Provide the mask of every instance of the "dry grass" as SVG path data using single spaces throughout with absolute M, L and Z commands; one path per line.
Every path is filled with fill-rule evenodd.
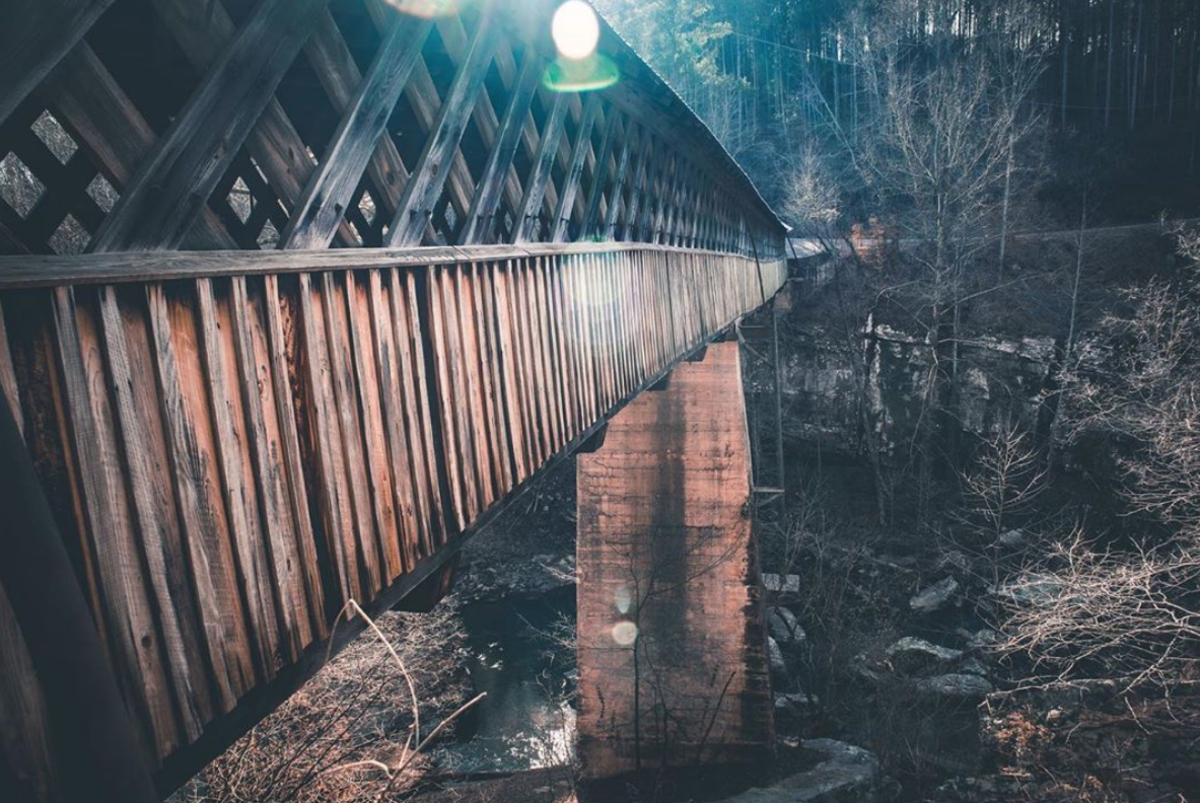
M 430 768 L 429 760 L 415 748 L 435 735 L 434 730 L 462 704 L 469 688 L 463 660 L 464 638 L 456 612 L 446 605 L 426 614 L 387 613 L 377 620 L 378 634 L 369 629 L 288 700 L 175 795 L 173 803 L 318 803 L 369 803 L 397 798 L 417 785 Z

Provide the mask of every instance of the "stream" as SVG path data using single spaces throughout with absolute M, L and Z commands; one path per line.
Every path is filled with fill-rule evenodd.
M 438 761 L 450 773 L 515 772 L 564 764 L 571 760 L 575 735 L 575 711 L 570 702 L 575 688 L 574 641 L 556 641 L 555 635 L 562 632 L 572 639 L 575 615 L 575 587 L 568 586 L 534 598 L 508 597 L 495 601 L 469 603 L 460 610 L 467 637 L 468 669 L 475 692 L 487 692 L 487 697 L 469 713 L 458 729 L 458 739 L 437 750 Z

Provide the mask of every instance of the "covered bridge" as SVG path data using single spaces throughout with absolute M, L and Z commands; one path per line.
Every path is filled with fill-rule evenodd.
M 558 53 L 550 36 L 555 3 L 419 0 L 1 0 L 0 12 L 0 443 L 0 799 L 59 800 L 138 786 L 127 778 L 131 752 L 165 795 L 295 689 L 324 659 L 332 621 L 350 598 L 381 611 L 438 576 L 459 544 L 556 459 L 581 445 L 622 405 L 777 291 L 784 279 L 784 228 L 712 134 L 614 32 L 602 23 L 597 53 L 575 60 Z M 110 719 L 114 706 L 128 713 L 128 728 Z

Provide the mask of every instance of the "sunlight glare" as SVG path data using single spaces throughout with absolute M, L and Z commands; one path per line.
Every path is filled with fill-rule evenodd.
M 450 16 L 456 13 L 460 4 L 460 0 L 385 0 L 392 6 L 402 13 L 426 19 Z
M 612 635 L 613 639 L 618 645 L 625 646 L 630 646 L 636 641 L 638 634 L 638 628 L 633 622 L 627 621 L 621 621 L 612 627 Z
M 565 58 L 577 61 L 587 58 L 594 53 L 599 42 L 600 32 L 599 22 L 595 11 L 584 0 L 568 0 L 555 11 L 551 27 L 552 36 L 559 54 Z

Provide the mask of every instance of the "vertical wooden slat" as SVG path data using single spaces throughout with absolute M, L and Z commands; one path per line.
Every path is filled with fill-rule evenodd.
M 58 352 L 82 484 L 88 526 L 95 552 L 104 594 L 106 628 L 120 668 L 119 677 L 143 721 L 145 732 L 157 755 L 166 755 L 180 744 L 178 719 L 158 644 L 157 633 L 135 540 L 127 496 L 123 485 L 113 419 L 105 388 L 107 383 L 100 360 L 100 344 L 94 321 L 88 316 L 80 316 L 71 287 L 54 290 L 53 309 Z
M 264 678 L 273 677 L 277 668 L 278 625 L 273 597 L 270 587 L 253 479 L 250 475 L 250 460 L 247 453 L 240 394 L 235 389 L 237 383 L 232 344 L 225 341 L 230 327 L 220 323 L 211 280 L 203 279 L 196 282 L 196 287 L 205 371 L 213 406 L 217 449 L 230 528 L 235 548 L 239 586 L 242 590 L 251 625 L 256 666 Z
M 493 278 L 496 295 L 496 307 L 499 353 L 502 370 L 505 401 L 515 467 L 515 482 L 522 482 L 531 472 L 531 454 L 519 360 L 520 347 L 516 340 L 511 293 L 511 263 L 497 264 Z
M 360 410 L 367 482 L 374 519 L 374 541 L 382 559 L 381 577 L 385 587 L 403 572 L 401 560 L 401 535 L 395 496 L 395 483 L 381 406 L 379 378 L 376 371 L 376 361 L 379 348 L 371 330 L 371 316 L 368 289 L 357 280 L 353 271 L 344 274 L 350 345 L 357 398 L 354 403 Z
M 324 300 L 313 286 L 309 274 L 303 273 L 299 276 L 300 324 L 302 328 L 308 397 L 312 402 L 309 428 L 313 436 L 325 530 L 329 549 L 334 561 L 342 604 L 351 598 L 363 599 L 358 564 L 358 550 L 354 536 L 355 525 L 341 440 L 323 312 Z
M 234 343 L 244 407 L 247 415 L 247 432 L 261 512 L 266 547 L 270 562 L 273 592 L 291 658 L 295 659 L 313 639 L 309 606 L 303 574 L 300 549 L 296 539 L 299 532 L 284 466 L 280 458 L 284 452 L 273 367 L 262 295 L 256 293 L 251 299 L 245 277 L 233 277 L 230 283 L 230 307 Z
M 191 666 L 201 666 L 195 644 L 185 634 L 190 623 L 184 615 L 183 600 L 174 592 L 172 579 L 169 575 L 166 552 L 170 547 L 169 540 L 178 541 L 177 524 L 161 483 L 163 467 L 155 462 L 157 455 L 150 442 L 147 418 L 150 411 L 139 405 L 135 395 L 135 383 L 145 382 L 145 376 L 135 376 L 123 318 L 114 288 L 107 286 L 100 289 L 100 319 L 106 359 L 111 379 L 116 420 L 120 430 L 119 444 L 123 449 L 124 463 L 141 550 L 156 605 L 167 667 L 184 733 L 190 741 L 199 735 L 202 722 L 210 715 L 204 677 L 193 678 Z
M 316 535 L 313 528 L 309 505 L 308 489 L 301 453 L 300 436 L 297 428 L 295 400 L 290 374 L 299 371 L 299 359 L 284 328 L 281 294 L 277 277 L 267 274 L 263 284 L 263 302 L 266 318 L 267 348 L 280 436 L 277 458 L 282 464 L 287 488 L 295 539 L 299 550 L 300 570 L 307 598 L 308 615 L 314 634 L 323 638 L 328 631 L 324 609 L 325 604 L 323 583 L 316 550 Z
M 450 344 L 450 332 L 456 316 L 448 315 L 445 288 L 447 268 L 433 267 L 428 274 L 428 291 L 430 318 L 430 348 L 433 356 L 441 415 L 442 455 L 450 487 L 452 506 L 458 530 L 462 530 L 473 516 L 474 496 L 473 483 L 469 485 L 470 469 L 462 466 L 463 460 L 470 460 L 470 452 L 459 437 L 466 437 L 465 422 L 460 420 L 461 409 L 457 389 L 462 386 L 457 371 L 458 362 L 456 351 Z
M 492 436 L 482 378 L 479 340 L 475 316 L 474 265 L 467 263 L 457 268 L 453 289 L 458 315 L 459 352 L 462 366 L 461 374 L 465 384 L 465 397 L 462 401 L 467 408 L 471 424 L 471 437 L 474 447 L 474 474 L 479 495 L 479 511 L 486 510 L 496 498 L 494 484 L 493 457 L 490 445 Z
M 183 362 L 199 365 L 199 353 L 194 326 L 188 318 L 173 326 L 170 305 L 161 284 L 147 287 L 147 301 L 157 360 L 161 410 L 167 430 L 172 479 L 178 499 L 181 523 L 209 661 L 215 682 L 220 713 L 230 711 L 238 698 L 253 685 L 253 671 L 248 642 L 242 623 L 243 607 L 236 588 L 222 503 L 215 491 L 220 480 L 212 473 L 214 459 L 208 421 L 208 399 L 194 372 L 182 373 L 176 355 L 176 336 L 189 351 Z
M 368 583 L 367 589 L 372 595 L 382 589 L 381 550 L 374 515 L 372 490 L 364 456 L 363 431 L 353 370 L 353 360 L 347 325 L 347 298 L 349 287 L 337 281 L 332 272 L 322 274 L 322 291 L 330 361 L 330 371 L 349 481 L 349 494 L 358 541 L 359 555 Z
M 417 561 L 421 525 L 417 519 L 423 518 L 424 505 L 419 496 L 421 484 L 412 462 L 412 453 L 407 434 L 403 396 L 411 394 L 414 386 L 401 383 L 399 362 L 394 340 L 391 311 L 383 296 L 384 290 L 380 271 L 373 270 L 369 272 L 367 288 L 371 328 L 374 339 L 373 355 L 382 409 L 382 422 L 386 440 L 394 504 L 402 527 L 399 533 L 398 556 L 401 560 L 399 571 L 410 571 Z

